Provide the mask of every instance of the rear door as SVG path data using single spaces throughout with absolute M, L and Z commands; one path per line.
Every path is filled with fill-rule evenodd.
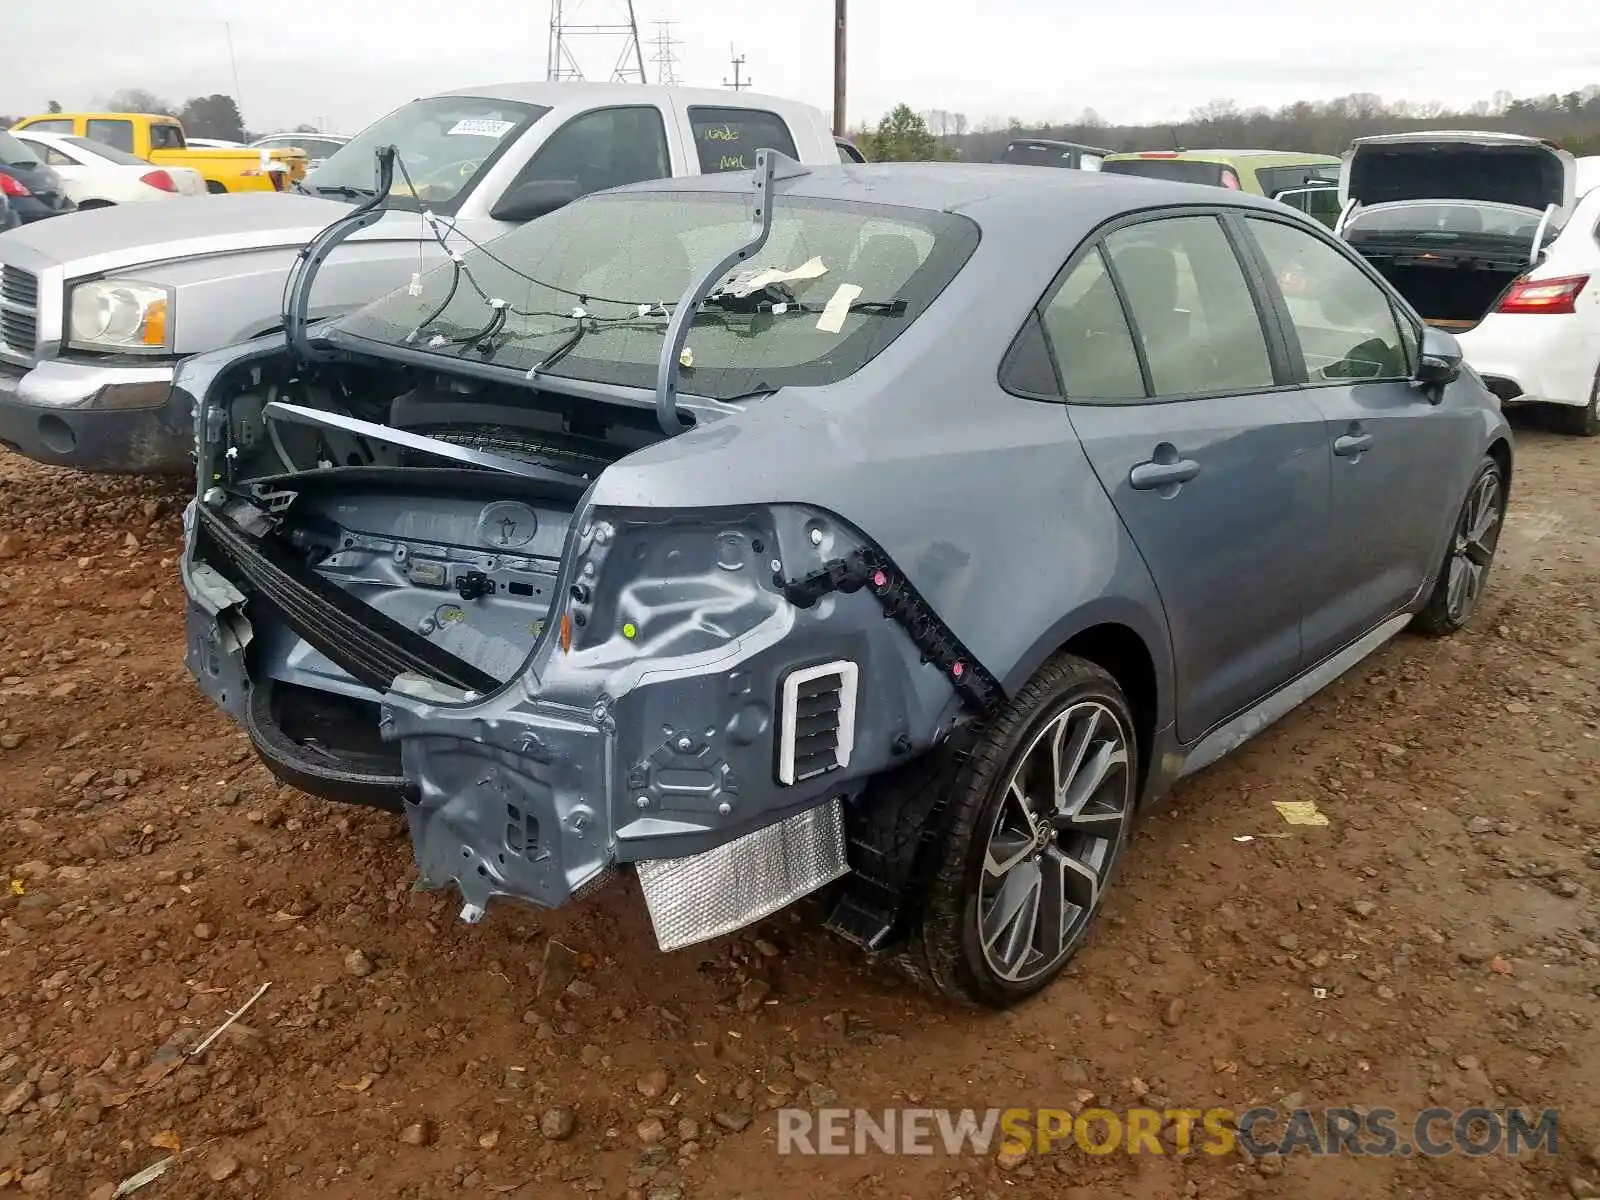
M 1238 219 L 1259 255 L 1282 319 L 1295 371 L 1326 424 L 1321 454 L 1331 473 L 1328 529 L 1314 569 L 1317 583 L 1304 628 L 1307 665 L 1333 654 L 1411 603 L 1438 563 L 1445 531 L 1459 503 L 1452 464 L 1470 460 L 1473 415 L 1433 403 L 1413 382 L 1421 330 L 1393 304 L 1387 291 L 1343 247 L 1291 220 L 1253 214 Z
M 1289 385 L 1281 347 L 1271 337 L 1228 231 L 1214 211 L 1186 210 L 1137 220 L 1114 229 L 1073 265 L 1042 313 L 1074 427 L 1100 480 L 1148 566 L 1159 591 L 1170 629 L 1178 681 L 1177 722 L 1180 739 L 1190 743 L 1294 677 L 1302 663 L 1300 623 L 1325 532 L 1328 480 L 1322 416 L 1301 390 Z

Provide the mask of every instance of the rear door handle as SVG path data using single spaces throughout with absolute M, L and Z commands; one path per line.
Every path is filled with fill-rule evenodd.
M 1369 434 L 1345 434 L 1335 439 L 1333 446 L 1335 455 L 1347 457 L 1357 455 L 1369 449 L 1373 442 L 1373 436 Z
M 1200 464 L 1194 460 L 1181 459 L 1174 461 L 1148 461 L 1137 464 L 1130 470 L 1130 486 L 1138 490 L 1151 490 L 1187 482 L 1195 478 L 1201 472 Z

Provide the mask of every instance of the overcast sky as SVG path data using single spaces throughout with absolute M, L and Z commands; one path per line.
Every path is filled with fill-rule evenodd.
M 1600 81 L 1600 4 L 1563 0 L 1518 6 L 1499 0 L 1293 0 L 1271 7 L 1244 0 L 1147 0 L 1124 4 L 1023 0 L 854 0 L 850 14 L 849 116 L 852 126 L 899 103 L 964 112 L 974 125 L 985 119 L 1074 117 L 1090 106 L 1108 121 L 1171 119 L 1216 97 L 1268 106 L 1357 92 L 1465 105 L 1503 88 L 1517 95 L 1570 91 Z M 10 0 L 0 27 L 0 113 L 34 114 L 53 98 L 72 110 L 121 87 L 146 87 L 178 103 L 192 95 L 234 91 L 225 22 L 231 24 L 243 113 L 250 128 L 264 130 L 309 121 L 349 134 L 412 96 L 476 84 L 545 77 L 550 0 L 383 0 L 382 4 L 349 0 L 165 0 L 155 7 L 114 0 L 78 0 L 59 6 Z M 755 88 L 831 107 L 832 1 L 819 0 L 636 0 L 652 80 L 655 21 L 672 18 L 681 82 L 718 87 L 731 76 L 730 45 L 746 58 L 744 72 Z M 589 79 L 608 78 L 620 44 L 586 39 L 574 44 Z M 624 0 L 568 0 L 569 20 L 602 23 L 627 10 Z

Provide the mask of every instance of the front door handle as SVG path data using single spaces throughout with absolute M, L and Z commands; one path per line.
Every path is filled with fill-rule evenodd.
M 1336 438 L 1333 444 L 1334 453 L 1338 456 L 1349 457 L 1361 454 L 1370 448 L 1373 442 L 1373 436 L 1369 434 L 1346 434 Z
M 1151 490 L 1185 483 L 1195 478 L 1201 471 L 1199 462 L 1188 459 L 1178 459 L 1174 461 L 1151 460 L 1137 464 L 1130 470 L 1130 486 L 1138 490 Z

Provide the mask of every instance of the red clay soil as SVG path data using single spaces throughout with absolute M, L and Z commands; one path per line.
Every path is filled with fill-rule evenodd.
M 585 905 L 553 914 L 501 904 L 476 928 L 458 923 L 450 894 L 420 892 L 400 818 L 318 802 L 275 783 L 185 674 L 183 602 L 175 571 L 185 487 L 74 475 L 0 455 L 0 1141 L 0 1193 L 107 1199 L 120 1181 L 181 1151 L 138 1200 L 223 1197 L 834 1197 L 1293 1198 L 1600 1197 L 1600 790 L 1596 583 L 1600 578 L 1600 446 L 1523 430 L 1513 508 L 1486 606 L 1466 633 L 1444 642 L 1405 636 L 1234 756 L 1187 783 L 1141 827 L 1097 931 L 1065 977 L 1035 1001 L 1002 1015 L 957 1010 L 825 935 L 807 904 L 740 935 L 663 957 L 630 878 Z M 1557 1155 L 1342 1158 L 1088 1154 L 1069 1143 L 1047 1154 L 806 1157 L 775 1153 L 778 1107 L 1233 1107 L 1273 1102 L 1308 1106 L 1560 1108 Z M 260 1000 L 202 1055 L 187 1052 L 265 984 Z M 1289 825 L 1273 804 L 1313 800 L 1327 825 Z

